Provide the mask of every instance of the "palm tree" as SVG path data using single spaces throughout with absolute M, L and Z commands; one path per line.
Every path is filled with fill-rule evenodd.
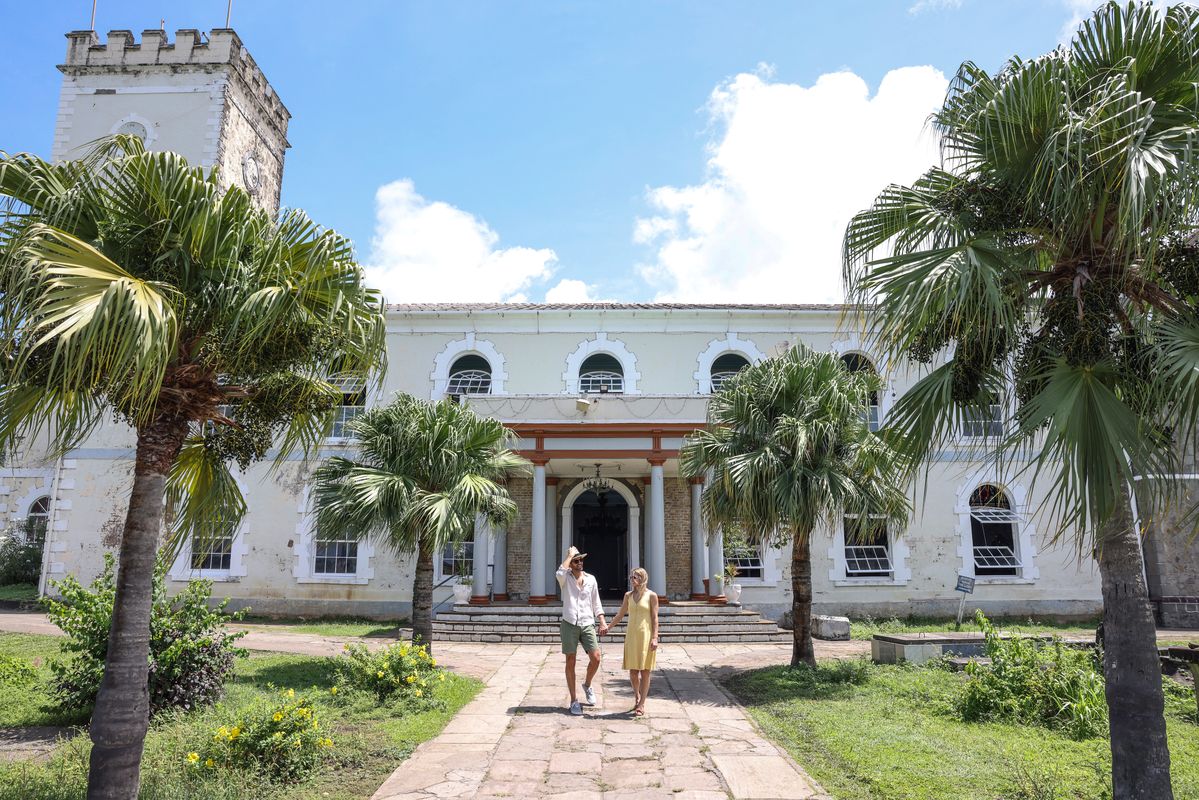
M 1069 46 L 1032 60 L 1012 58 L 993 76 L 970 62 L 962 65 L 932 123 L 941 137 L 943 162 L 910 186 L 891 186 L 849 224 L 845 238 L 845 276 L 852 300 L 876 304 L 867 321 L 869 336 L 891 358 L 910 357 L 931 366 L 891 412 L 888 425 L 908 455 L 919 462 L 1014 385 L 1006 435 L 990 443 L 998 459 L 1026 460 L 1035 479 L 1045 480 L 1059 535 L 1095 552 L 1101 574 L 1104 609 L 1106 695 L 1109 703 L 1114 797 L 1170 799 L 1169 761 L 1154 626 L 1129 496 L 1135 479 L 1141 502 L 1162 508 L 1177 496 L 1181 444 L 1194 441 L 1199 399 L 1199 251 L 1192 237 L 1199 207 L 1199 10 L 1179 5 L 1159 14 L 1152 6 L 1109 3 L 1082 26 Z
M 708 404 L 706 426 L 688 437 L 679 455 L 685 476 L 710 476 L 700 501 L 703 517 L 711 530 L 718 526 L 737 528 L 753 540 L 792 544 L 793 648 L 791 664 L 816 665 L 810 629 L 812 600 L 810 538 L 817 527 L 837 524 L 843 515 L 879 516 L 898 528 L 906 523 L 909 506 L 901 481 L 906 467 L 896 451 L 870 430 L 864 412 L 869 397 L 882 389 L 879 377 L 871 372 L 849 372 L 838 357 L 797 346 L 782 356 L 747 367 L 725 382 Z
M 137 433 L 133 486 L 120 545 L 116 594 L 104 675 L 93 714 L 88 798 L 132 798 L 137 796 L 141 753 L 148 724 L 147 674 L 152 575 L 164 525 L 164 498 L 171 500 L 173 531 L 188 535 L 230 535 L 245 506 L 225 463 L 232 458 L 244 466 L 276 445 L 281 455 L 310 448 L 321 438 L 341 395 L 321 377 L 334 370 L 364 375 L 382 362 L 384 327 L 380 298 L 365 288 L 349 242 L 292 210 L 276 220 L 256 208 L 243 189 L 218 190 L 217 179 L 172 153 L 147 153 L 136 138 L 124 136 L 102 142 L 88 158 L 53 165 L 29 154 L 0 155 L 0 194 L 7 198 L 0 219 L 0 447 L 12 445 L 21 437 L 46 431 L 56 451 L 67 452 L 110 415 L 126 423 Z
M 391 404 L 368 410 L 350 423 L 360 449 L 358 460 L 334 456 L 318 467 L 313 476 L 313 503 L 316 527 L 321 536 L 356 538 L 371 536 L 387 543 L 396 553 L 417 555 L 412 594 L 414 639 L 432 647 L 433 560 L 447 545 L 469 539 L 479 515 L 501 525 L 514 517 L 517 508 L 501 481 L 526 470 L 527 462 L 510 449 L 511 435 L 497 419 L 483 418 L 451 399 L 432 404 L 401 393 Z M 476 549 L 474 558 L 487 558 L 486 553 Z

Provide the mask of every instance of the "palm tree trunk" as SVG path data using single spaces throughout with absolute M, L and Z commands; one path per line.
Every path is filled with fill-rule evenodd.
M 187 421 L 172 416 L 156 419 L 139 430 L 133 484 L 121 543 L 113 612 L 104 673 L 92 717 L 90 736 L 92 741 L 87 800 L 136 800 L 139 787 L 140 762 L 149 720 L 148 670 L 152 581 L 163 518 L 165 481 L 187 433 Z
M 413 588 L 413 639 L 427 646 L 428 650 L 432 654 L 432 620 L 431 616 L 433 587 L 433 554 L 424 545 L 419 546 Z
M 815 667 L 816 663 L 811 632 L 812 583 L 811 578 L 810 536 L 797 534 L 792 537 L 792 553 L 791 576 L 793 599 L 793 651 L 790 666 L 796 666 L 802 663 Z
M 1134 529 L 1128 494 L 1124 492 L 1116 514 L 1100 529 L 1098 561 L 1102 581 L 1105 691 L 1108 706 L 1112 760 L 1113 797 L 1123 800 L 1173 800 L 1170 778 L 1170 758 L 1164 714 L 1164 701 L 1154 619 L 1142 568 L 1143 554 L 1139 537 Z

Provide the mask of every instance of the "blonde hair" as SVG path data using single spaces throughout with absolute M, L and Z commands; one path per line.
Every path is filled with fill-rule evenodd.
M 639 567 L 633 570 L 632 575 L 639 578 L 641 583 L 648 588 L 648 572 L 643 568 Z

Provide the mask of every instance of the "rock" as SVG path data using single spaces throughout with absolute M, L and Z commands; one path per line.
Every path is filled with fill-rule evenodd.
M 777 626 L 781 629 L 786 630 L 793 630 L 793 612 L 789 610 L 784 612 L 777 622 Z
M 848 618 L 844 617 L 821 615 L 812 615 L 812 633 L 813 637 L 826 640 L 848 640 L 850 636 L 850 623 Z

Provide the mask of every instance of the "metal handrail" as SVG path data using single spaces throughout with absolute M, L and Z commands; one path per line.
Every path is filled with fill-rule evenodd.
M 449 575 L 451 576 L 444 577 L 441 582 L 433 585 L 433 592 L 442 587 L 451 581 L 457 580 L 458 576 L 456 575 Z M 438 603 L 431 609 L 431 617 L 435 616 L 441 606 L 445 604 L 449 600 L 454 596 L 452 594 Z

